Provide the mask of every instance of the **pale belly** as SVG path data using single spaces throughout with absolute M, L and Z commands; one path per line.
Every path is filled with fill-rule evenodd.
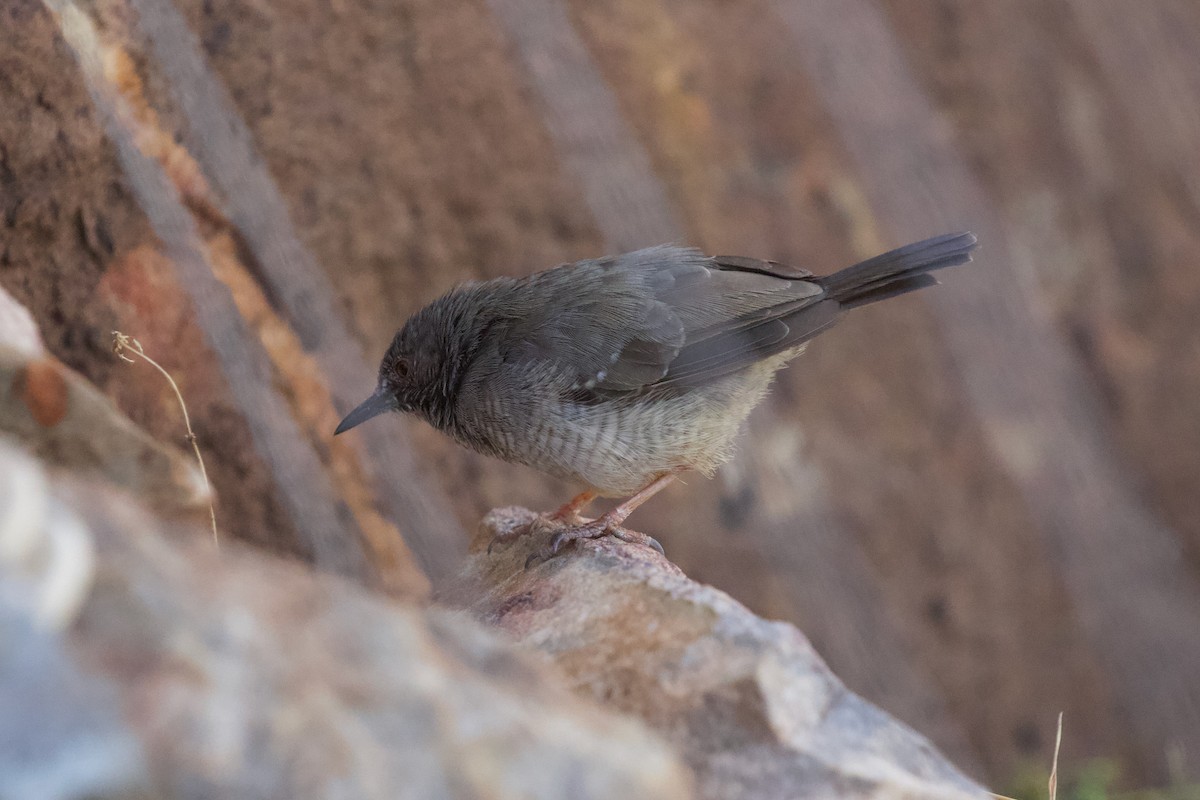
M 736 439 L 750 411 L 763 397 L 776 371 L 796 354 L 788 353 L 684 395 L 632 402 L 619 400 L 589 405 L 554 403 L 527 410 L 529 423 L 522 435 L 513 439 L 504 457 L 589 487 L 606 496 L 629 496 L 660 475 L 679 468 L 693 469 L 709 475 L 733 454 Z

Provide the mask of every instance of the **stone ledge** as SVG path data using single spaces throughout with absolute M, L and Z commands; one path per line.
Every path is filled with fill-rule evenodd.
M 551 535 L 526 536 L 489 555 L 485 545 L 493 535 L 532 521 L 534 513 L 522 508 L 495 509 L 483 521 L 464 572 L 443 599 L 466 606 L 477 618 L 501 629 L 557 666 L 577 694 L 641 719 L 678 748 L 697 775 L 698 795 L 712 800 L 817 797 L 866 798 L 984 798 L 988 794 L 964 776 L 924 738 L 853 693 L 834 676 L 801 633 L 789 624 L 763 620 L 719 590 L 692 581 L 655 551 L 609 538 L 579 543 L 559 557 L 525 571 L 525 559 Z
M 571 695 L 549 669 L 460 612 L 401 604 L 332 576 L 228 542 L 218 554 L 203 531 L 172 532 L 111 488 L 55 479 L 32 459 L 0 440 L 0 500 L 22 492 L 25 512 L 0 516 L 0 709 L 0 797 L 109 798 L 152 797 L 333 797 L 367 800 L 626 798 L 681 800 L 692 796 L 690 776 L 669 748 L 641 725 Z M 57 544 L 66 533 L 89 553 L 82 561 Z M 60 555 L 81 566 L 64 577 Z

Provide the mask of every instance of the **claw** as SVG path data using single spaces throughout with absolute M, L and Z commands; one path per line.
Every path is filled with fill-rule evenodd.
M 546 546 L 534 552 L 526 559 L 525 568 L 527 570 L 538 561 L 547 561 L 558 555 L 560 551 L 566 544 L 580 539 L 593 538 L 601 535 L 605 532 L 602 528 L 597 532 L 593 532 L 596 528 L 591 525 L 582 525 L 561 530 L 555 533 Z
M 508 544 L 525 535 L 531 532 L 533 525 L 523 525 L 514 529 L 494 535 L 487 545 L 486 552 L 488 556 L 492 555 L 494 550 L 498 544 Z
M 612 535 L 621 540 L 628 543 L 640 545 L 654 549 L 661 555 L 665 556 L 665 551 L 660 542 L 653 537 L 645 534 L 629 531 L 623 528 L 614 528 L 609 531 Z
M 568 529 L 558 532 L 553 536 L 548 544 L 549 556 L 556 556 L 565 543 L 573 538 L 582 538 L 580 537 L 570 537 L 569 532 L 573 529 Z
M 602 519 L 587 524 L 570 527 L 557 531 L 546 545 L 528 556 L 525 563 L 526 570 L 540 561 L 548 561 L 558 555 L 570 543 L 586 539 L 595 539 L 607 535 L 613 536 L 625 542 L 651 548 L 665 556 L 663 546 L 653 537 L 606 523 Z
M 555 518 L 553 514 L 542 514 L 527 523 L 497 534 L 489 541 L 486 552 L 490 556 L 498 544 L 508 544 L 527 535 L 535 534 L 541 531 L 560 524 Z

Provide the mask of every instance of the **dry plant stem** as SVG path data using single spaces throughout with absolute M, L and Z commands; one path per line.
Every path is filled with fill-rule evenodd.
M 182 412 L 186 431 L 186 439 L 191 445 L 197 460 L 206 491 L 212 496 L 212 490 L 197 439 L 190 425 L 190 418 L 182 395 L 172 376 L 159 364 L 145 353 L 139 341 L 119 331 L 113 331 L 113 351 L 120 358 L 129 363 L 136 362 L 126 354 L 130 353 L 142 359 L 156 369 L 166 379 L 176 396 Z M 219 551 L 219 538 L 214 507 L 210 499 L 209 508 L 214 545 Z
M 1049 800 L 1056 800 L 1057 796 L 1057 774 L 1059 754 L 1062 736 L 1063 716 L 1063 712 L 1060 711 L 1057 721 L 1057 729 L 1051 769 L 1048 784 L 1048 796 Z M 987 793 L 998 800 L 1016 800 L 1008 796 L 991 792 Z
M 1048 792 L 1049 800 L 1056 800 L 1057 790 L 1057 774 L 1059 754 L 1062 736 L 1063 718 L 1063 712 L 1060 711 L 1057 721 L 1057 728 L 1054 752 L 1052 762 L 1052 766 L 1048 782 Z

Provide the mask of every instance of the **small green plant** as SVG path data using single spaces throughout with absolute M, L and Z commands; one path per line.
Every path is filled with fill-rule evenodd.
M 1121 773 L 1116 762 L 1109 759 L 1092 759 L 1073 769 L 1069 769 L 1060 781 L 1058 759 L 1062 736 L 1062 713 L 1059 714 L 1053 760 L 1048 774 L 1044 767 L 1032 765 L 1020 770 L 1011 783 L 1007 794 L 993 796 L 1010 800 L 1060 800 L 1200 800 L 1200 784 L 1184 779 L 1182 768 L 1174 771 L 1179 774 L 1168 787 L 1131 790 L 1119 790 L 1115 788 Z
M 1060 780 L 1058 794 L 1059 800 L 1200 800 L 1200 784 L 1182 781 L 1175 782 L 1165 788 L 1151 788 L 1132 790 L 1118 790 L 1114 788 L 1119 779 L 1119 769 L 1115 761 L 1108 759 L 1092 759 L 1073 769 L 1067 770 Z M 1044 768 L 1031 767 L 1020 771 L 1011 784 L 1007 794 L 1016 800 L 1051 800 L 1047 789 L 1047 774 Z

